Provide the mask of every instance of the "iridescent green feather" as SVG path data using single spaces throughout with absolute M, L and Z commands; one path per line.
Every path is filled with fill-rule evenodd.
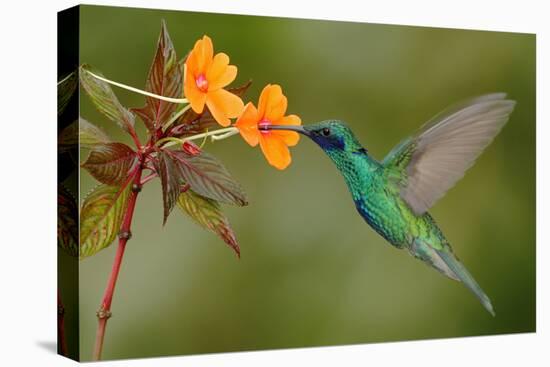
M 350 129 L 342 121 L 330 120 L 307 126 L 301 131 L 319 145 L 335 164 L 344 177 L 358 211 L 371 227 L 395 247 L 407 249 L 410 254 L 435 268 L 450 278 L 461 281 L 475 294 L 486 309 L 494 316 L 494 311 L 490 301 L 478 284 L 454 254 L 449 243 L 427 210 L 462 176 L 507 121 L 515 102 L 505 99 L 505 94 L 489 94 L 458 104 L 433 118 L 414 135 L 404 140 L 392 150 L 381 163 L 371 157 L 358 141 Z

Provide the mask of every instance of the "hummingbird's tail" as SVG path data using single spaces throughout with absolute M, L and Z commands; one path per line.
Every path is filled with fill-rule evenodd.
M 412 244 L 409 250 L 411 254 L 429 264 L 450 278 L 463 282 L 468 289 L 474 293 L 488 312 L 495 317 L 495 313 L 490 300 L 473 277 L 453 253 L 450 246 L 446 245 L 443 249 L 440 250 L 433 247 L 422 240 L 416 239 Z
M 495 316 L 495 313 L 493 307 L 489 298 L 482 289 L 473 277 L 468 271 L 465 267 L 456 257 L 451 251 L 444 249 L 442 250 L 434 250 L 437 254 L 460 281 L 464 283 L 467 288 L 474 293 L 488 312 L 493 316 Z

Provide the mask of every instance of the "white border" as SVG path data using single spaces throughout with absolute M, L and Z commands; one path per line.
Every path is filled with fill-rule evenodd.
M 56 131 L 51 119 L 56 117 L 56 11 L 75 5 L 70 1 L 38 1 L 34 3 L 18 0 L 3 3 L 0 26 L 2 59 L 1 108 L 2 174 L 0 196 L 2 218 L 1 261 L 0 365 L 8 366 L 27 365 L 74 365 L 70 361 L 60 358 L 43 346 L 45 341 L 55 341 L 55 253 Z M 105 366 L 245 366 L 314 365 L 374 366 L 387 365 L 458 366 L 497 365 L 502 366 L 539 365 L 548 363 L 549 333 L 549 239 L 543 223 L 548 223 L 547 208 L 550 204 L 548 197 L 548 145 L 543 143 L 548 139 L 548 95 L 549 37 L 547 12 L 544 1 L 454 1 L 378 1 L 370 3 L 356 0 L 316 1 L 279 0 L 273 1 L 199 1 L 135 1 L 102 1 L 97 4 L 307 18 L 360 21 L 366 22 L 537 33 L 537 240 L 537 333 L 511 336 L 483 337 L 307 349 L 107 362 L 98 365 Z M 30 171 L 30 161 L 40 158 L 40 164 Z

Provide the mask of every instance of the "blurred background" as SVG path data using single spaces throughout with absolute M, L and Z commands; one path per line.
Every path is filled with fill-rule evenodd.
M 235 87 L 252 78 L 253 84 L 243 100 L 255 102 L 266 83 L 280 83 L 289 100 L 288 112 L 300 115 L 304 124 L 331 118 L 346 120 L 372 155 L 380 160 L 399 141 L 445 107 L 466 98 L 500 90 L 519 102 L 508 124 L 460 182 L 430 210 L 456 252 L 492 300 L 497 314 L 493 319 L 463 285 L 446 278 L 402 251 L 395 250 L 373 231 L 356 212 L 344 182 L 322 151 L 305 138 L 292 150 L 293 164 L 283 172 L 269 166 L 260 152 L 237 137 L 207 145 L 206 149 L 220 158 L 249 194 L 249 207 L 225 207 L 243 253 L 240 261 L 220 239 L 195 224 L 175 208 L 163 229 L 161 192 L 158 180 L 145 186 L 138 200 L 132 231 L 116 290 L 102 357 L 107 359 L 378 342 L 535 331 L 535 35 L 340 22 L 86 6 L 81 6 L 80 61 L 97 67 L 107 77 L 142 89 L 156 48 L 161 19 L 165 19 L 179 57 L 183 57 L 204 33 L 212 37 L 216 52 L 225 51 L 239 68 Z M 83 361 L 91 358 L 97 323 L 96 316 L 114 257 L 114 245 L 80 262 L 80 350 Z M 96 111 L 86 94 L 80 93 L 81 116 L 102 127 L 113 138 L 132 144 L 119 128 Z M 114 88 L 119 100 L 128 107 L 142 107 L 144 96 Z M 81 172 L 81 194 L 87 193 L 96 183 L 85 171 Z M 145 130 L 138 121 L 140 135 L 145 138 Z

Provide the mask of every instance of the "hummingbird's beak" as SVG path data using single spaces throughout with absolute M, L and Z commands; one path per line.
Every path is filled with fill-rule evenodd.
M 309 136 L 309 131 L 306 130 L 303 126 L 299 125 L 275 125 L 268 124 L 264 125 L 260 125 L 259 128 L 260 131 L 279 130 L 281 130 L 294 131 L 304 135 Z

